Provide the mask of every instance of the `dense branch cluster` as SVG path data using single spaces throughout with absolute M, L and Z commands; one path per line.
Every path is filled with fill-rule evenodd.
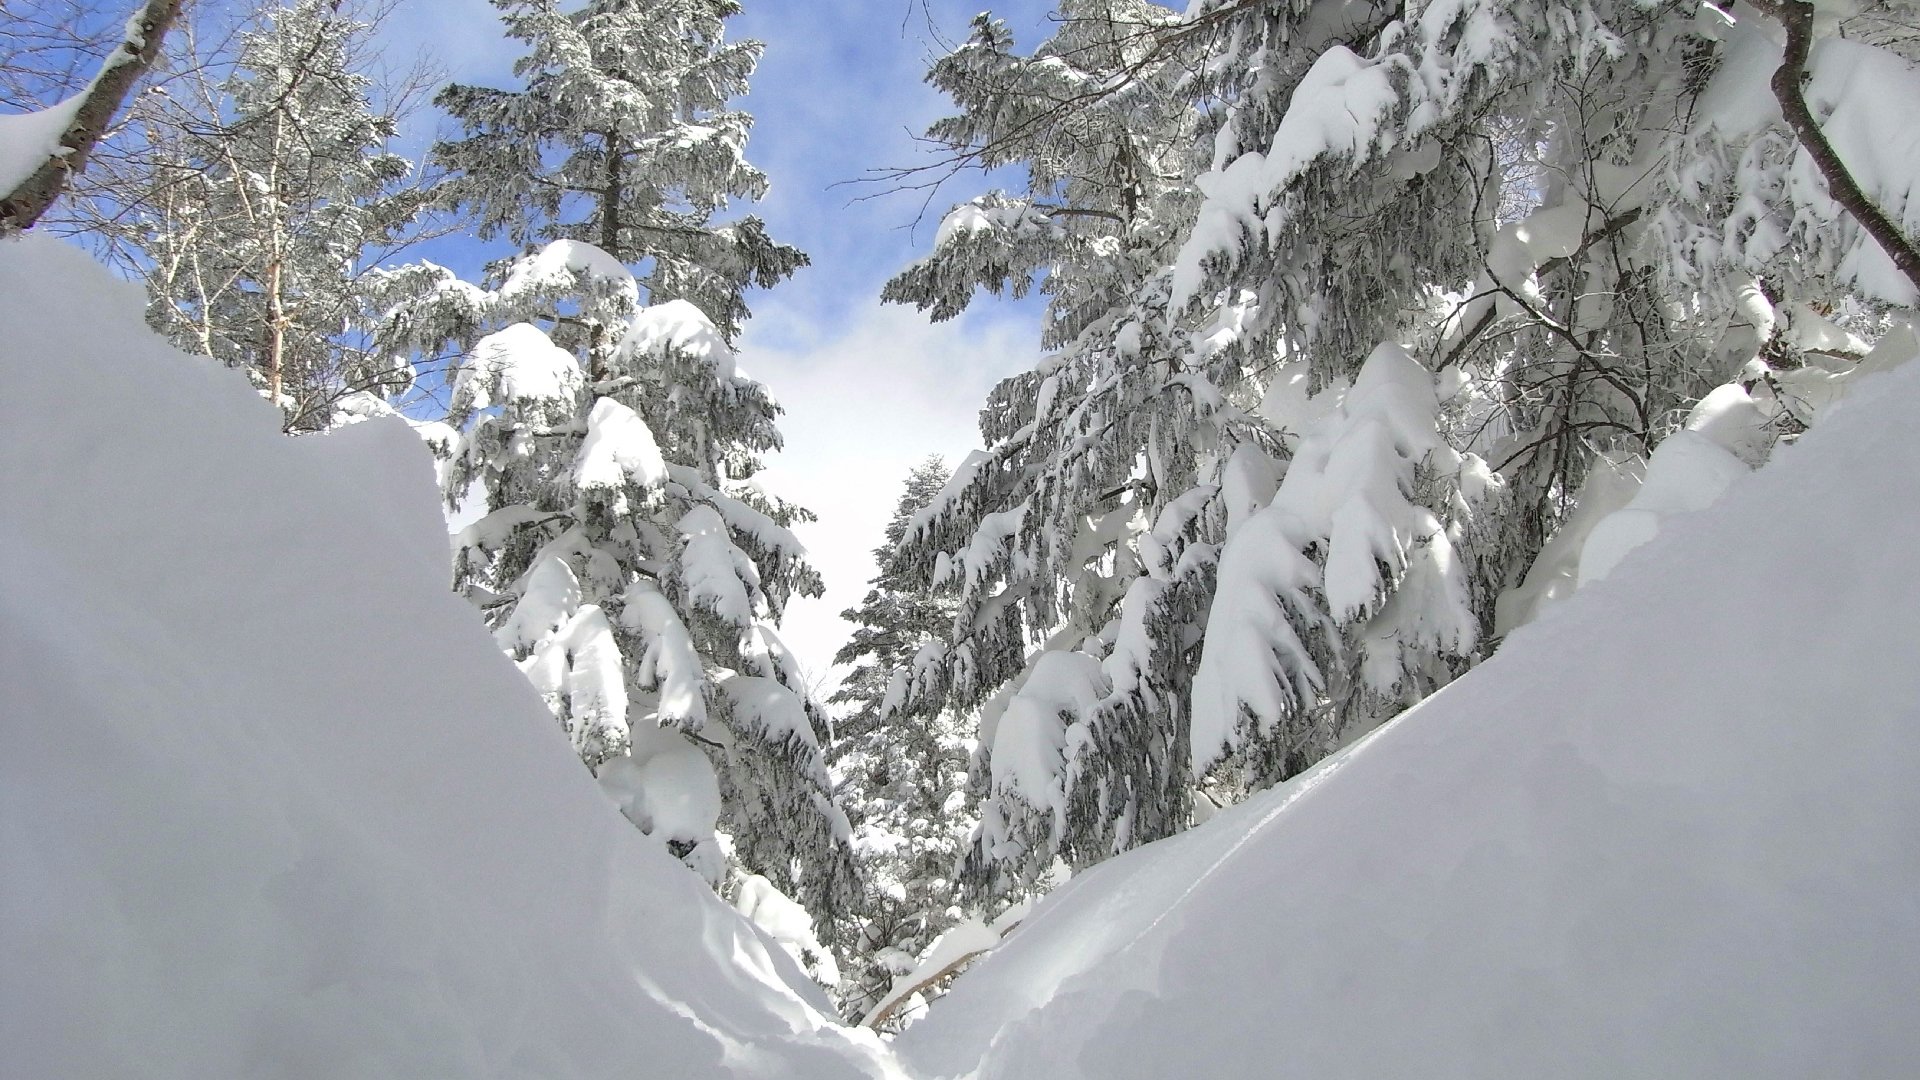
M 945 216 L 931 253 L 887 284 L 885 297 L 949 318 L 981 292 L 1050 295 L 1042 365 L 999 386 L 980 419 L 986 445 L 914 520 L 894 570 L 959 599 L 945 639 L 920 651 L 890 707 L 903 719 L 955 710 L 980 714 L 972 787 L 982 806 L 966 877 L 989 900 L 1036 888 L 1059 860 L 1077 868 L 1182 829 L 1216 805 L 1297 773 L 1443 685 L 1613 557 L 1605 518 L 1677 470 L 1698 483 L 1763 461 L 1773 440 L 1803 429 L 1914 294 L 1899 247 L 1847 207 L 1863 198 L 1914 232 L 1913 162 L 1885 163 L 1870 142 L 1878 95 L 1920 84 L 1885 11 L 1817 14 L 1806 4 L 1730 8 L 1601 0 L 1441 3 L 1200 2 L 1180 16 L 1148 4 L 1090 0 L 1060 5 L 1056 33 L 1024 56 L 991 16 L 928 76 L 959 110 L 929 130 L 945 166 L 1020 167 L 1024 184 L 962 203 Z M 1790 102 L 1802 91 L 1826 141 L 1809 139 Z M 1855 161 L 1844 186 L 1822 159 Z

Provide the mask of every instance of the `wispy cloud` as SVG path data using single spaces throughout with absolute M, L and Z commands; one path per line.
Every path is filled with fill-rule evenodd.
M 797 309 L 779 308 L 750 325 L 741 352 L 748 371 L 771 387 L 788 412 L 782 423 L 788 446 L 763 476 L 768 489 L 816 511 L 821 521 L 798 530 L 828 585 L 825 598 L 792 604 L 782 634 L 811 673 L 826 675 L 832 655 L 850 632 L 837 614 L 859 601 L 876 569 L 870 550 L 879 543 L 909 469 L 930 454 L 942 454 L 952 466 L 979 445 L 975 416 L 989 389 L 1002 377 L 1032 365 L 1036 332 L 1028 320 L 983 313 L 933 325 L 916 312 L 867 299 L 854 306 L 850 321 L 823 321 Z M 762 325 L 777 325 L 798 335 L 779 345 L 763 345 Z

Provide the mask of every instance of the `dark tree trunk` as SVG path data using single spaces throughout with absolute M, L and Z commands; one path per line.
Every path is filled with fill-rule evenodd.
M 1806 102 L 1803 87 L 1813 35 L 1814 5 L 1806 0 L 1777 0 L 1764 6 L 1787 30 L 1783 61 L 1772 77 L 1771 85 L 1787 123 L 1824 178 L 1831 197 L 1860 224 L 1916 289 L 1920 292 L 1920 251 L 1857 182 L 1824 134 Z

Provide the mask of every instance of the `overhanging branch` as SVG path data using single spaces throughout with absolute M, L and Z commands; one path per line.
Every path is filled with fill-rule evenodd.
M 127 94 L 155 62 L 163 37 L 180 13 L 184 0 L 145 0 L 139 12 L 127 23 L 123 40 L 111 51 L 83 95 L 74 116 L 58 141 L 58 148 L 12 191 L 0 198 L 0 235 L 31 228 L 64 190 L 70 176 L 83 169 L 89 154 L 107 129 Z
M 1814 117 L 1803 93 L 1813 35 L 1814 5 L 1806 0 L 1760 0 L 1759 5 L 1783 25 L 1787 37 L 1782 61 L 1770 83 L 1786 122 L 1823 176 L 1832 198 L 1860 224 L 1920 293 L 1920 250 L 1864 190 L 1843 162 Z

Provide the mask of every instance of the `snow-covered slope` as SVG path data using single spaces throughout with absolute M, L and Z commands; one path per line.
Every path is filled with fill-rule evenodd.
M 32 236 L 0 246 L 0 1075 L 23 1078 L 498 1077 L 879 1076 L 891 1070 L 882 1047 L 830 1025 L 793 962 L 622 819 L 580 765 L 539 699 L 446 584 L 446 549 L 427 455 L 398 421 L 375 421 L 330 437 L 289 440 L 239 377 L 170 351 L 141 325 L 138 291 L 111 281 L 79 252 Z
M 1513 636 L 1491 662 L 1319 769 L 1185 834 L 1101 865 L 1068 885 L 895 1045 L 922 1076 L 1087 1078 L 1690 1077 L 1912 1076 L 1920 1061 L 1920 576 L 1914 568 L 1920 509 L 1920 363 L 1862 382 L 1847 404 L 1704 514 L 1676 515 L 1607 577 Z

